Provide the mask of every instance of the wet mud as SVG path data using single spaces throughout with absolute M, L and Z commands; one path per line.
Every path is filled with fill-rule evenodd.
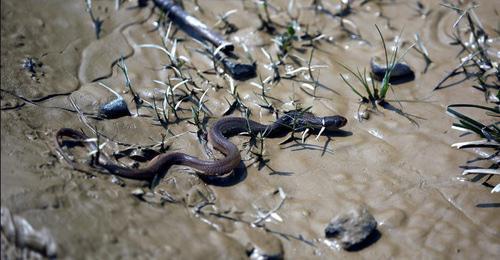
M 450 128 L 454 120 L 445 114 L 446 106 L 455 103 L 487 104 L 483 93 L 472 87 L 477 81 L 456 76 L 446 83 L 449 87 L 433 91 L 437 84 L 460 63 L 460 46 L 452 45 L 450 36 L 458 13 L 431 1 L 380 1 L 353 1 L 351 10 L 340 9 L 338 1 L 324 1 L 321 11 L 310 6 L 312 1 L 269 1 L 268 12 L 277 33 L 284 34 L 292 17 L 298 20 L 297 35 L 325 35 L 314 41 L 294 41 L 277 79 L 272 66 L 280 52 L 266 28 L 261 29 L 258 13 L 266 19 L 262 7 L 251 1 L 183 1 L 186 10 L 233 42 L 241 63 L 256 62 L 258 76 L 244 81 L 232 81 L 214 67 L 213 62 L 203 46 L 172 26 L 167 47 L 171 50 L 175 38 L 177 64 L 182 61 L 182 75 L 192 80 L 186 84 L 170 66 L 173 58 L 150 44 L 160 45 L 169 22 L 158 25 L 160 13 L 151 6 L 138 9 L 134 1 L 126 1 L 116 10 L 114 1 L 92 1 L 93 15 L 103 21 L 98 38 L 84 1 L 22 1 L 1 1 L 1 205 L 25 220 L 36 230 L 48 230 L 57 245 L 57 256 L 62 258 L 219 259 L 276 259 L 385 258 L 438 259 L 446 258 L 493 259 L 500 255 L 500 195 L 489 191 L 500 182 L 498 175 L 487 179 L 460 175 L 468 162 L 484 155 L 488 150 L 456 150 L 450 144 L 474 139 Z M 205 159 L 221 156 L 198 138 L 199 129 L 193 123 L 193 108 L 206 117 L 207 128 L 227 112 L 234 116 L 245 116 L 243 106 L 230 107 L 237 99 L 251 112 L 250 119 L 266 124 L 276 120 L 269 106 L 281 112 L 303 107 L 318 115 L 343 115 L 350 121 L 342 130 L 304 137 L 297 132 L 293 140 L 265 138 L 258 147 L 249 147 L 250 137 L 242 135 L 230 138 L 241 150 L 243 161 L 234 173 L 221 180 L 203 179 L 189 167 L 175 166 L 151 188 L 150 183 L 123 179 L 93 171 L 82 173 L 69 167 L 54 148 L 54 133 L 62 127 L 80 129 L 95 137 L 89 126 L 97 129 L 107 143 L 103 149 L 110 153 L 138 147 L 156 150 L 180 151 Z M 392 47 L 401 33 L 402 48 L 409 47 L 417 32 L 433 61 L 427 68 L 423 55 L 411 48 L 403 60 L 413 71 L 415 79 L 394 85 L 387 95 L 387 100 L 409 100 L 413 102 L 388 102 L 405 114 L 380 107 L 361 120 L 359 97 L 343 81 L 340 74 L 353 78 L 338 62 L 354 69 L 369 69 L 372 56 L 385 57 L 375 23 L 379 26 L 387 44 Z M 361 206 L 368 210 L 377 222 L 377 238 L 360 250 L 346 251 L 325 237 L 325 229 L 335 216 Z M 483 0 L 475 10 L 492 39 L 492 60 L 498 63 L 500 47 L 498 31 L 500 3 Z M 131 115 L 112 119 L 99 119 L 99 108 L 117 98 L 113 91 L 124 98 Z M 30 249 L 22 249 L 2 233 L 2 258 L 32 257 Z M 236 13 L 226 18 L 237 30 L 225 35 L 217 16 L 234 9 Z M 312 47 L 307 44 L 315 46 L 310 65 L 316 66 L 312 74 L 300 69 L 310 58 Z M 72 152 L 83 161 L 88 160 L 88 151 L 75 147 Z M 173 108 L 163 103 L 170 90 L 175 92 Z M 126 64 L 131 85 L 127 86 L 121 65 Z M 119 161 L 132 167 L 138 163 L 126 158 Z M 161 112 L 155 113 L 154 106 L 167 112 L 168 123 Z M 491 117 L 478 113 L 479 118 L 493 123 Z M 263 80 L 267 101 L 261 97 Z

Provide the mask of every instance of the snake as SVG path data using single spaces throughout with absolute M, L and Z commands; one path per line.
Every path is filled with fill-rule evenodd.
M 152 180 L 159 174 L 166 173 L 172 165 L 181 165 L 188 166 L 197 170 L 202 176 L 219 176 L 227 174 L 234 170 L 241 163 L 241 156 L 237 146 L 228 140 L 229 137 L 245 132 L 255 135 L 261 134 L 262 136 L 270 138 L 284 136 L 291 131 L 295 131 L 299 132 L 308 129 L 319 130 L 323 129 L 334 131 L 346 125 L 347 121 L 345 117 L 339 115 L 322 117 L 317 117 L 312 112 L 293 110 L 285 113 L 272 124 L 266 125 L 241 117 L 223 117 L 215 122 L 207 134 L 208 140 L 216 150 L 220 151 L 225 156 L 217 160 L 202 160 L 196 157 L 180 152 L 161 153 L 149 161 L 144 167 L 138 168 L 131 168 L 120 165 L 114 162 L 108 157 L 104 153 L 100 153 L 93 165 L 105 170 L 107 173 L 126 178 L 140 180 Z M 64 143 L 65 138 L 71 138 L 78 142 L 80 146 L 84 146 L 91 151 L 97 151 L 98 147 L 97 143 L 82 132 L 69 128 L 61 128 L 56 132 L 55 137 L 56 147 L 59 152 L 66 161 L 75 168 L 75 164 L 63 150 Z

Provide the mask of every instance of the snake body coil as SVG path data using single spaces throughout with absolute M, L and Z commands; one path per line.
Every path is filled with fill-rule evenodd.
M 151 180 L 157 175 L 165 172 L 173 165 L 185 165 L 200 171 L 202 175 L 211 176 L 216 176 L 226 174 L 230 172 L 237 167 L 241 160 L 241 156 L 237 147 L 226 138 L 244 132 L 249 132 L 253 134 L 260 133 L 267 137 L 275 137 L 284 135 L 292 130 L 299 131 L 309 128 L 325 128 L 331 130 L 335 130 L 345 125 L 348 120 L 341 116 L 317 117 L 308 112 L 291 111 L 286 113 L 271 125 L 264 125 L 244 118 L 230 117 L 226 117 L 219 120 L 213 125 L 208 134 L 208 139 L 215 149 L 223 153 L 225 157 L 219 160 L 201 160 L 193 156 L 178 152 L 167 153 L 158 155 L 154 158 L 143 168 L 129 168 L 121 166 L 113 162 L 106 156 L 102 154 L 99 157 L 99 161 L 94 164 L 99 167 L 104 169 L 110 173 L 122 177 L 141 180 Z M 63 138 L 68 137 L 78 140 L 92 150 L 96 150 L 97 146 L 95 142 L 88 142 L 88 136 L 78 131 L 67 128 L 62 128 L 56 134 L 56 146 L 61 152 L 68 163 L 73 164 L 69 157 L 62 152 Z

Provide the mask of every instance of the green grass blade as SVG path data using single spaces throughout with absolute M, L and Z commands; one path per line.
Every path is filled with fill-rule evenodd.
M 364 74 L 361 74 L 361 73 L 358 67 L 357 69 L 357 73 L 358 73 L 357 79 L 358 78 L 360 82 L 363 86 L 368 95 L 370 101 L 371 99 L 371 101 L 375 100 L 373 95 L 371 91 L 370 90 L 369 86 L 366 79 L 366 69 L 364 69 Z
M 463 107 L 476 108 L 485 110 L 500 114 L 500 108 L 498 107 L 488 107 L 479 105 L 469 104 L 451 104 L 453 105 L 449 105 L 448 108 L 459 107 Z
M 385 41 L 381 32 L 378 26 L 378 25 L 375 24 L 375 26 L 379 35 L 381 38 L 384 50 L 386 63 L 386 68 L 389 68 L 388 60 L 388 55 L 386 46 Z
M 460 124 L 461 127 L 469 130 L 472 131 L 478 135 L 482 137 L 485 137 L 481 129 L 483 128 L 479 128 L 468 122 L 467 121 L 459 120 Z
M 348 66 L 336 61 L 335 62 L 341 66 L 353 75 L 361 82 L 363 81 L 362 77 L 361 77 L 358 75 L 350 68 Z
M 467 104 L 454 104 L 447 107 L 447 113 L 451 116 L 459 120 L 459 123 L 453 124 L 453 126 L 471 131 L 488 140 L 492 140 L 496 142 L 500 142 L 500 130 L 497 126 L 497 124 L 500 124 L 499 122 L 486 126 L 479 122 L 453 109 L 454 108 L 464 107 L 469 108 L 475 108 L 483 110 L 490 112 L 498 113 L 500 112 L 497 107 L 492 107 L 494 108 L 479 105 Z
M 342 79 L 353 91 L 354 92 L 361 98 L 364 98 L 362 94 L 355 89 L 345 78 L 341 73 L 340 75 Z
M 461 121 L 467 122 L 469 125 L 473 125 L 476 128 L 481 129 L 485 127 L 484 125 L 479 122 L 454 110 L 448 108 L 447 111 L 447 113 L 453 117 L 454 117 L 460 120 Z

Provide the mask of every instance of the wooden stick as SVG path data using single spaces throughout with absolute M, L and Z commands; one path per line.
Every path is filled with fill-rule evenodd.
M 230 52 L 234 50 L 234 46 L 232 43 L 225 41 L 223 37 L 219 34 L 213 31 L 206 25 L 193 16 L 190 15 L 182 9 L 179 5 L 175 4 L 173 0 L 154 0 L 155 6 L 159 8 L 166 13 L 169 18 L 178 26 L 184 31 L 191 36 L 201 41 L 207 41 L 214 45 L 216 48 L 222 45 L 226 46 L 221 50 L 225 52 Z

